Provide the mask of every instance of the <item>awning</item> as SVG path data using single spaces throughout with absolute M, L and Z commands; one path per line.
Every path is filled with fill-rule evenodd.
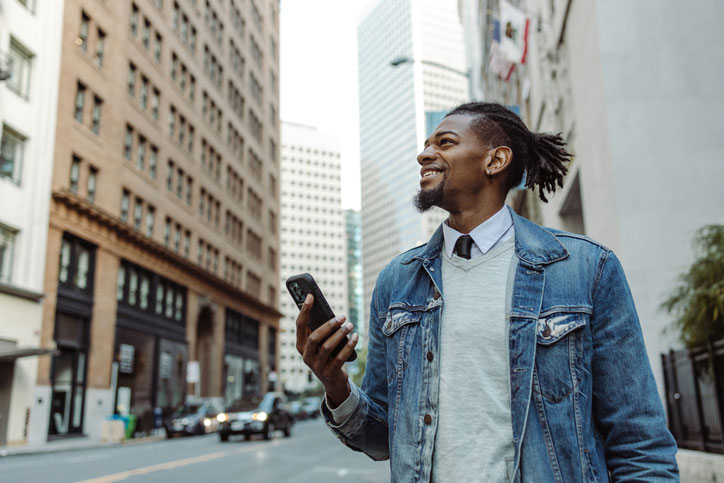
M 18 358 L 23 357 L 46 355 L 56 352 L 56 348 L 26 347 L 7 347 L 3 348 L 0 348 L 0 362 L 11 362 Z

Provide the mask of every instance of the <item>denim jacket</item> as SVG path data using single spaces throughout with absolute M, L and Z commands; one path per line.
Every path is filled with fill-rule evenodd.
M 511 212 L 514 222 L 516 263 L 509 320 L 509 368 L 513 442 L 515 447 L 514 482 L 678 481 L 675 443 L 666 426 L 665 416 L 650 366 L 634 304 L 621 265 L 611 251 L 585 237 L 541 227 Z M 377 460 L 390 459 L 392 481 L 429 482 L 437 421 L 439 325 L 445 298 L 442 285 L 441 266 L 442 231 L 439 227 L 428 243 L 397 256 L 379 275 L 371 302 L 366 373 L 361 386 L 359 403 L 349 418 L 337 426 L 325 405 L 321 409 L 329 427 L 344 444 Z M 459 417 L 474 418 L 474 414 L 463 414 Z

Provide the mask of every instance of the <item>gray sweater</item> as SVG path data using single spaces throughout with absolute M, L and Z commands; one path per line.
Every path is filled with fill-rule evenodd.
M 507 295 L 514 252 L 514 237 L 500 243 L 486 253 L 467 260 L 454 255 L 450 257 L 442 250 L 443 307 L 440 329 L 440 385 L 438 407 L 438 420 L 433 457 L 431 482 L 488 481 L 509 481 L 512 471 L 514 452 L 511 417 L 508 351 Z

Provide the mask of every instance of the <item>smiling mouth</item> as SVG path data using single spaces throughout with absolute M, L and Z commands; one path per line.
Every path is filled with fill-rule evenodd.
M 430 178 L 435 177 L 443 173 L 439 170 L 432 168 L 426 168 L 422 170 L 421 171 L 421 180 Z

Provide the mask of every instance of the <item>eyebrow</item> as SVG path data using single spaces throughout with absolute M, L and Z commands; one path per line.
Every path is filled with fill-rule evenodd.
M 439 138 L 444 135 L 447 134 L 452 134 L 459 137 L 459 135 L 457 132 L 450 130 L 446 130 L 448 131 L 444 131 L 437 133 L 429 138 L 425 140 L 424 144 L 425 148 L 429 146 L 430 143 L 430 138 L 433 138 L 432 137 Z

